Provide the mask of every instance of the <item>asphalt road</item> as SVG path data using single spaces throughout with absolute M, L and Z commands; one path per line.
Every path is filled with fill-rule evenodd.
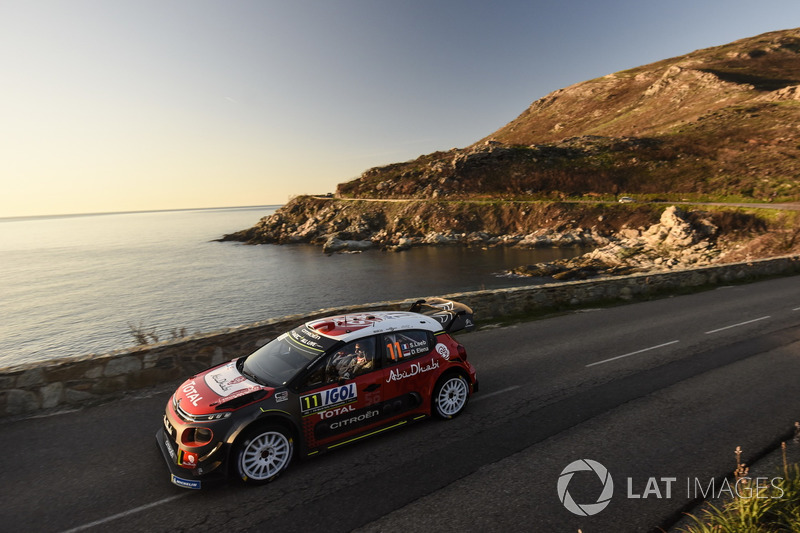
M 481 387 L 462 416 L 450 421 L 425 421 L 292 466 L 284 476 L 264 487 L 247 488 L 232 484 L 199 493 L 171 486 L 154 438 L 165 403 L 177 383 L 105 405 L 43 418 L 0 423 L 0 531 L 62 532 L 67 531 L 406 531 L 648 531 L 667 524 L 701 492 L 718 491 L 735 465 L 733 450 L 740 445 L 748 461 L 788 435 L 800 412 L 800 277 L 791 277 L 618 307 L 583 311 L 511 326 L 474 332 L 460 337 L 478 371 Z M 561 502 L 557 483 L 567 465 L 584 458 L 595 461 L 607 470 L 613 483 L 612 499 L 594 516 L 573 515 Z M 593 471 L 578 471 L 565 486 L 575 504 L 595 504 L 605 487 Z

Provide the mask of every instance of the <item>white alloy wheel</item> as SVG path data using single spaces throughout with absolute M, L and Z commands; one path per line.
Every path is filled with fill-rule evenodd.
M 237 455 L 237 468 L 239 476 L 243 481 L 251 483 L 263 483 L 271 480 L 288 467 L 292 457 L 294 444 L 292 439 L 283 429 L 276 427 L 271 427 L 254 432 L 251 437 L 245 439 Z
M 435 413 L 441 418 L 447 419 L 455 417 L 462 412 L 468 402 L 469 394 L 469 387 L 468 383 L 464 377 L 460 375 L 453 375 L 448 377 L 442 382 L 437 387 L 434 394 L 434 401 Z

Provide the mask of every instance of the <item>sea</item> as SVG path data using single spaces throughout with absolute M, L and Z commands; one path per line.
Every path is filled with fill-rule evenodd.
M 502 271 L 516 266 L 574 256 L 582 252 L 577 249 L 547 249 L 525 250 L 513 248 L 419 247 L 401 252 L 370 251 L 327 255 L 316 245 L 253 245 L 214 241 L 223 235 L 253 226 L 260 218 L 274 212 L 279 206 L 250 207 L 14 218 L 0 218 L 0 368 L 70 356 L 103 353 L 136 345 L 135 331 L 153 332 L 163 341 L 180 332 L 194 334 L 330 307 L 542 283 L 542 279 L 508 277 Z

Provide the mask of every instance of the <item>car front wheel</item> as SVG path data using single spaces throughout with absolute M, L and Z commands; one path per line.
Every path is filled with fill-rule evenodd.
M 294 449 L 294 441 L 290 433 L 285 429 L 279 426 L 266 426 L 248 432 L 237 448 L 235 455 L 236 472 L 241 480 L 247 483 L 254 484 L 266 483 L 273 480 L 288 467 L 291 461 Z
M 466 406 L 469 398 L 469 384 L 464 376 L 460 375 L 450 375 L 442 379 L 435 388 L 433 398 L 434 413 L 440 418 L 445 419 L 450 419 L 460 414 Z

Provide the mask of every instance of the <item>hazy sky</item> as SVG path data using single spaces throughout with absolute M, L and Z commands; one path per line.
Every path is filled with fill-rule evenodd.
M 373 166 L 412 159 L 425 153 L 469 145 L 510 121 L 535 100 L 556 89 L 599 76 L 765 32 L 800 26 L 799 0 L 609 0 L 553 1 L 360 0 L 278 1 L 130 0 L 0 1 L 0 216 L 271 204 L 285 203 L 290 195 L 327 192 Z

